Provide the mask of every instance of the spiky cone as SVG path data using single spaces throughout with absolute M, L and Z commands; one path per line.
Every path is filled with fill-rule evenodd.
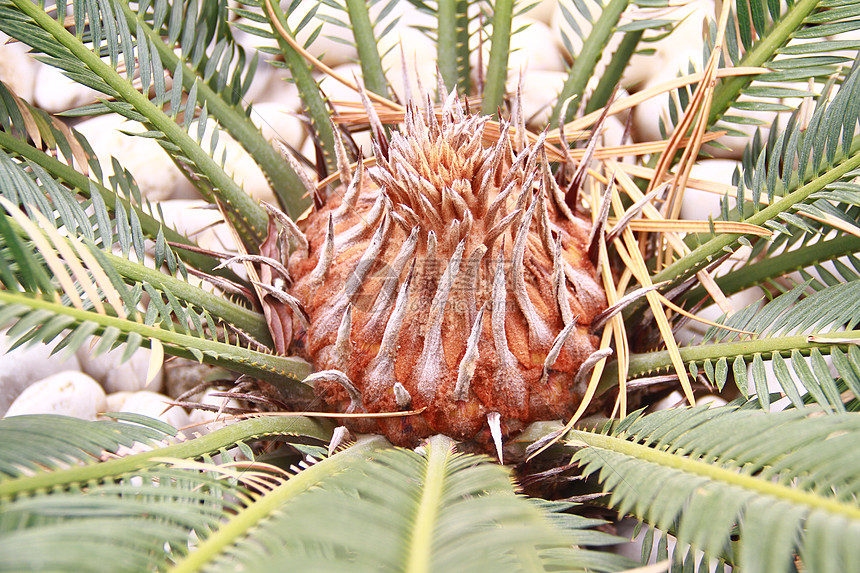
M 583 396 L 585 386 L 575 377 L 585 359 L 595 351 L 597 340 L 590 330 L 591 321 L 607 304 L 586 252 L 591 224 L 572 214 L 549 169 L 542 142 L 519 149 L 503 127 L 501 138 L 490 146 L 481 141 L 487 117 L 465 115 L 458 100 L 450 98 L 439 118 L 428 104 L 423 111 L 410 104 L 402 127 L 389 140 L 374 141 L 376 164 L 365 171 L 359 164 L 348 187 L 332 194 L 302 222 L 309 247 L 293 252 L 288 267 L 294 282 L 289 292 L 300 301 L 310 318 L 307 329 L 295 319 L 293 351 L 305 356 L 321 372 L 313 376 L 316 395 L 332 410 L 346 412 L 389 412 L 425 408 L 420 415 L 373 419 L 349 418 L 344 423 L 354 431 L 382 433 L 396 445 L 414 446 L 424 437 L 439 433 L 489 446 L 492 434 L 509 436 L 533 421 L 570 417 Z

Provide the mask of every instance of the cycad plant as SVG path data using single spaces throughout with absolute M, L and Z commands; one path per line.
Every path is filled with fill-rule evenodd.
M 658 558 L 667 558 L 667 534 L 678 539 L 669 566 L 692 570 L 731 565 L 742 571 L 846 571 L 860 568 L 858 439 L 860 275 L 859 98 L 860 3 L 847 0 L 724 3 L 707 31 L 704 59 L 668 84 L 625 96 L 618 88 L 633 57 L 647 57 L 650 43 L 673 31 L 656 2 L 573 3 L 563 10 L 579 38 L 566 41 L 573 58 L 560 94 L 547 97 L 548 126 L 527 119 L 509 58 L 513 16 L 532 7 L 511 2 L 411 1 L 433 24 L 421 30 L 437 44 L 438 74 L 432 78 L 384 68 L 379 48 L 401 3 L 324 2 L 341 16 L 319 15 L 316 5 L 293 27 L 286 19 L 301 3 L 79 0 L 47 8 L 29 0 L 0 0 L 0 30 L 32 48 L 35 57 L 103 95 L 70 115 L 118 114 L 140 124 L 221 215 L 234 236 L 234 252 L 212 252 L 168 227 L 118 161 L 108 178 L 83 135 L 0 86 L 0 319 L 15 343 L 56 342 L 59 351 L 151 348 L 156 367 L 165 353 L 232 371 L 250 416 L 203 437 L 189 438 L 154 420 L 123 414 L 111 421 L 85 422 L 49 415 L 0 420 L 1 569 L 16 571 L 270 570 L 273 566 L 325 571 L 622 570 L 637 563 L 597 548 L 622 541 L 597 529 L 611 510 L 643 521 L 646 560 L 656 535 Z M 250 121 L 253 108 L 243 100 L 262 58 L 287 69 L 301 99 L 314 157 L 274 147 Z M 609 147 L 601 139 L 606 121 L 666 91 L 672 96 L 663 140 Z M 220 129 L 250 153 L 269 183 L 278 205 L 259 204 L 229 175 L 216 149 Z M 322 19 L 342 28 L 358 52 L 362 79 L 342 76 L 311 55 Z M 747 138 L 742 165 L 731 186 L 692 178 L 696 163 L 719 148 L 720 131 Z M 720 216 L 700 222 L 679 219 L 685 189 L 696 186 L 723 194 Z M 357 92 L 359 105 L 329 100 L 318 85 L 325 77 Z M 650 413 L 651 402 L 677 387 L 689 405 Z M 699 336 L 689 326 L 712 304 L 724 313 Z M 763 300 L 734 310 L 727 297 L 754 287 Z M 743 135 L 760 111 L 778 113 L 768 130 Z M 415 84 L 418 97 L 398 95 L 388 80 L 396 74 Z M 251 53 L 235 40 L 239 30 L 266 45 Z M 698 396 L 723 393 L 725 406 L 695 406 Z M 516 463 L 520 490 L 498 462 Z M 370 150 L 354 145 L 361 131 L 372 133 Z M 339 449 L 347 427 L 359 440 Z M 470 57 L 488 44 L 488 61 Z

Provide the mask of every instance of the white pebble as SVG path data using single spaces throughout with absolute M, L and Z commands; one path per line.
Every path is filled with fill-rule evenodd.
M 437 56 L 436 43 L 424 33 L 414 27 L 433 27 L 436 23 L 430 15 L 409 6 L 402 13 L 395 29 L 380 40 L 379 51 L 381 55 L 383 69 L 394 90 L 403 101 L 407 100 L 403 77 L 404 63 L 411 88 L 411 98 L 417 101 L 421 101 L 416 73 L 426 88 L 434 87 L 437 67 Z
M 529 17 L 538 20 L 546 24 L 550 24 L 554 13 L 558 5 L 558 0 L 538 0 L 532 3 L 532 7 L 524 14 Z
M 155 140 L 123 134 L 119 131 L 141 132 L 145 130 L 139 123 L 127 121 L 118 115 L 107 115 L 89 119 L 77 125 L 76 129 L 85 136 L 93 148 L 101 164 L 105 178 L 113 173 L 110 157 L 115 156 L 122 165 L 131 172 L 145 197 L 154 201 L 159 201 L 172 198 L 195 198 L 200 196 L 190 181 L 185 177 Z
M 717 395 L 710 394 L 697 398 L 697 405 L 709 404 L 711 408 L 724 406 L 728 403 L 725 399 Z
M 168 200 L 160 203 L 165 223 L 170 227 L 196 241 L 199 246 L 203 248 L 221 252 L 229 251 L 235 249 L 235 243 L 227 225 L 223 222 L 223 218 L 218 210 L 210 208 L 210 204 L 201 199 L 196 200 Z
M 682 406 L 689 405 L 685 398 L 678 390 L 670 392 L 670 394 L 650 406 L 651 410 L 658 411 L 672 409 L 678 406 Z
M 99 412 L 103 412 L 107 406 L 105 392 L 97 382 L 87 375 L 78 371 L 67 370 L 47 377 L 29 386 L 12 404 L 6 413 L 6 417 L 29 414 L 54 414 L 67 415 L 86 420 L 95 420 Z
M 105 412 L 120 412 L 127 399 L 135 392 L 125 391 L 121 391 L 106 395 L 106 405 Z
M 20 43 L 6 43 L 10 37 L 0 32 L 0 80 L 15 92 L 18 96 L 31 103 L 33 102 L 35 80 L 39 64 L 27 54 L 27 47 Z
M 323 93 L 333 102 L 346 102 L 360 104 L 361 100 L 360 96 L 356 91 L 342 83 L 333 77 L 327 75 L 320 78 L 320 87 Z M 361 68 L 359 64 L 352 63 L 334 67 L 333 71 L 337 74 L 350 82 L 355 82 L 356 77 L 360 84 L 362 77 Z
M 706 220 L 710 217 L 718 218 L 721 212 L 720 205 L 722 196 L 719 194 L 695 188 L 695 182 L 690 182 L 686 188 L 681 209 L 681 218 L 691 220 Z M 710 159 L 701 161 L 694 165 L 690 175 L 691 179 L 731 186 L 734 171 L 739 167 L 739 162 L 733 160 L 719 159 Z M 730 199 L 730 206 L 734 206 L 734 201 Z
M 107 393 L 113 393 L 123 391 L 149 390 L 155 392 L 161 391 L 163 384 L 163 378 L 161 369 L 159 369 L 152 381 L 147 385 L 146 378 L 148 373 L 151 350 L 144 348 L 139 348 L 126 362 L 120 362 L 125 349 L 121 347 L 97 356 L 92 356 L 86 346 L 79 349 L 76 354 L 81 364 L 81 370 L 95 379 L 102 385 Z
M 633 111 L 633 134 L 636 141 L 657 141 L 663 139 L 659 127 L 659 120 L 661 119 L 670 136 L 672 129 L 669 112 L 669 93 L 662 93 L 639 104 Z M 688 73 L 688 66 L 691 61 L 696 65 L 696 69 L 701 69 L 701 52 L 680 48 L 669 61 L 654 58 L 653 68 L 647 70 L 649 76 L 642 89 L 648 89 L 673 80 L 679 76 L 679 72 Z
M 624 138 L 625 125 L 617 115 L 606 116 L 601 135 L 602 137 L 602 145 L 605 147 L 613 147 L 620 146 Z M 629 136 L 627 142 L 629 144 Z
M 525 73 L 522 78 L 522 104 L 526 122 L 530 125 L 545 125 L 549 120 L 556 97 L 561 90 L 567 76 L 563 71 L 530 70 Z M 518 74 L 510 74 L 508 84 L 509 93 L 515 93 L 520 79 Z
M 56 355 L 51 356 L 52 346 L 41 344 L 19 347 L 7 353 L 11 341 L 5 336 L 0 336 L 0 415 L 6 412 L 12 402 L 28 387 L 35 382 L 56 373 L 67 370 L 79 370 L 79 362 L 75 355 L 64 351 Z
M 296 115 L 293 109 L 285 102 L 273 102 L 256 103 L 252 109 L 251 119 L 256 126 L 261 129 L 263 136 L 270 141 L 277 140 L 298 149 L 304 140 L 307 132 L 303 123 Z
M 298 89 L 292 80 L 288 71 L 277 68 L 266 84 L 265 90 L 255 101 L 255 106 L 260 104 L 273 102 L 289 107 L 295 111 L 295 107 L 300 101 Z
M 165 395 L 148 391 L 138 391 L 130 395 L 123 404 L 121 411 L 144 415 L 158 419 L 171 425 L 175 428 L 180 428 L 189 425 L 189 417 L 183 408 L 176 406 L 170 407 L 171 398 Z
M 44 64 L 39 66 L 35 81 L 34 96 L 34 103 L 42 109 L 51 113 L 58 113 L 97 102 L 97 97 L 105 97 L 100 93 L 63 75 L 57 68 Z

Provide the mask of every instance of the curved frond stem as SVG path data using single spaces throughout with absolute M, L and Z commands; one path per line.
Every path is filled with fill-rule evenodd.
M 735 485 L 744 489 L 806 506 L 811 510 L 820 509 L 853 519 L 860 519 L 860 509 L 855 505 L 839 501 L 796 488 L 792 488 L 765 478 L 723 468 L 718 465 L 683 456 L 665 452 L 621 438 L 589 432 L 574 430 L 569 435 L 575 442 L 579 442 L 589 447 L 599 448 L 627 455 L 665 467 L 676 469 L 727 484 Z
M 144 346 L 150 338 L 160 341 L 168 354 L 221 366 L 231 370 L 270 382 L 288 391 L 295 390 L 301 394 L 308 394 L 309 388 L 297 382 L 311 373 L 311 365 L 300 359 L 263 353 L 235 345 L 180 333 L 156 326 L 104 314 L 68 307 L 61 304 L 20 293 L 0 290 L 0 305 L 19 305 L 34 310 L 44 310 L 56 316 L 65 316 L 79 323 L 94 323 L 97 327 L 93 335 L 98 335 L 111 326 L 125 335 L 136 334 L 144 339 Z
M 374 451 L 389 444 L 384 438 L 377 436 L 366 440 L 306 468 L 266 495 L 261 497 L 241 511 L 216 532 L 200 544 L 197 549 L 171 569 L 171 573 L 190 573 L 203 570 L 206 565 L 221 555 L 227 548 L 291 499 L 307 491 L 324 479 L 342 471 L 355 461 L 369 456 Z
M 0 499 L 58 487 L 67 487 L 120 475 L 161 464 L 164 458 L 196 458 L 250 439 L 273 435 L 300 435 L 316 437 L 321 440 L 329 440 L 330 430 L 328 425 L 318 420 L 301 416 L 289 417 L 264 416 L 240 421 L 191 440 L 104 462 L 49 472 L 41 472 L 34 475 L 0 481 Z
M 817 342 L 809 342 L 809 335 L 770 336 L 761 339 L 691 346 L 679 348 L 682 360 L 686 364 L 693 363 L 700 364 L 707 360 L 716 361 L 722 358 L 734 359 L 738 357 L 750 358 L 757 354 L 769 354 L 776 352 L 789 357 L 794 350 L 806 354 L 814 349 L 818 349 L 825 353 L 830 353 L 833 348 L 847 349 L 850 345 L 844 340 L 860 338 L 860 331 L 854 330 L 825 335 L 816 335 Z M 669 370 L 673 365 L 667 350 L 640 354 L 631 354 L 628 367 L 630 377 L 635 378 L 656 372 Z M 601 390 L 610 388 L 615 381 L 615 363 L 608 367 L 601 383 Z M 835 339 L 835 343 L 820 342 L 826 340 L 830 335 Z
M 244 110 L 229 103 L 194 71 L 183 58 L 182 82 L 185 89 L 190 90 L 195 84 L 197 88 L 197 97 L 201 106 L 205 104 L 208 111 L 248 153 L 260 167 L 285 210 L 295 219 L 309 206 L 309 201 L 303 197 L 304 189 L 300 180 L 289 164 L 283 161 L 278 150 L 265 139 L 260 131 L 248 119 Z M 153 30 L 142 16 L 129 7 L 127 0 L 119 3 L 124 15 L 132 30 L 139 28 L 158 52 L 165 69 L 174 70 L 180 61 L 180 56 Z
M 508 69 L 508 60 L 512 28 L 513 0 L 498 0 L 494 2 L 493 23 L 493 31 L 490 54 L 482 97 L 482 114 L 487 115 L 495 114 L 503 102 L 503 98 L 506 91 L 506 84 Z

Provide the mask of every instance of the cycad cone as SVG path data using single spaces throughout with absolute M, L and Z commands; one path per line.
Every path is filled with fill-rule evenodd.
M 585 359 L 596 350 L 596 339 L 589 330 L 592 320 L 605 306 L 605 297 L 586 254 L 590 224 L 572 214 L 548 167 L 543 145 L 517 145 L 503 125 L 502 137 L 488 147 L 481 139 L 488 118 L 464 114 L 458 100 L 450 97 L 442 113 L 409 105 L 403 126 L 387 141 L 374 141 L 376 164 L 366 170 L 357 167 L 348 188 L 332 194 L 304 222 L 309 248 L 295 251 L 288 262 L 294 281 L 290 293 L 300 300 L 310 318 L 307 330 L 294 318 L 294 349 L 324 372 L 314 377 L 316 394 L 328 407 L 341 412 L 391 412 L 424 408 L 422 414 L 387 418 L 349 418 L 345 424 L 359 432 L 380 432 L 397 445 L 414 446 L 424 437 L 438 433 L 489 445 L 490 434 L 508 436 L 533 421 L 564 418 L 572 414 L 585 389 L 574 378 Z

